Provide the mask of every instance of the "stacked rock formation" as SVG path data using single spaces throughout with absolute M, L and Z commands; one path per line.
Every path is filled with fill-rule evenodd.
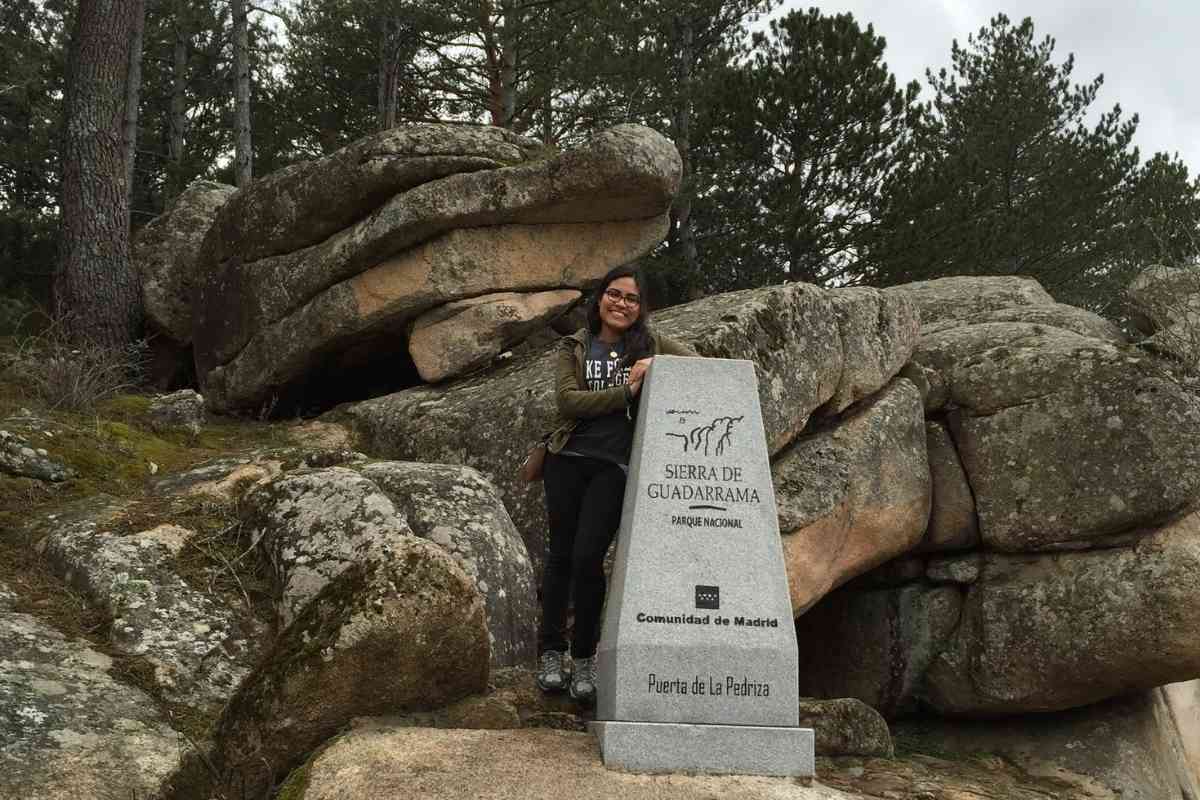
M 891 382 L 908 359 L 917 338 L 918 321 L 912 304 L 871 289 L 827 291 L 803 283 L 718 295 L 664 311 L 653 319 L 656 328 L 695 347 L 702 356 L 751 359 L 758 366 L 761 403 L 769 448 L 774 455 L 786 449 L 815 416 L 839 414 L 857 399 L 873 396 Z M 392 458 L 466 464 L 480 470 L 493 482 L 523 536 L 532 560 L 540 567 L 545 541 L 544 507 L 539 486 L 520 483 L 514 473 L 525 448 L 553 426 L 556 413 L 554 395 L 554 352 L 543 352 L 482 375 L 435 386 L 423 386 L 343 407 L 328 416 L 348 422 L 361 435 L 365 449 Z M 876 554 L 852 565 L 839 563 L 822 578 L 830 586 L 889 557 Z M 480 420 L 505 419 L 505 430 L 479 431 Z M 811 546 L 793 546 L 788 559 L 803 560 Z M 793 591 L 811 599 L 813 590 Z M 869 327 L 856 324 L 865 317 L 871 320 Z M 919 417 L 919 402 L 910 409 Z
M 1200 590 L 1200 520 L 1194 499 L 1200 475 L 1192 467 L 1200 455 L 1200 400 L 1147 355 L 1128 346 L 1119 329 L 1087 312 L 1056 304 L 1034 281 L 1017 278 L 950 278 L 888 289 L 918 305 L 923 333 L 905 373 L 919 386 L 924 401 L 932 512 L 915 548 L 829 596 L 797 620 L 798 638 L 822 646 L 801 648 L 801 693 L 822 697 L 858 697 L 893 718 L 924 709 L 951 719 L 1013 717 L 1006 737 L 961 736 L 952 722 L 937 740 L 946 748 L 988 745 L 1015 754 L 1013 731 L 1025 726 L 1060 744 L 1039 753 L 1047 762 L 1080 764 L 1080 750 L 1072 756 L 1068 733 L 1126 717 L 1118 750 L 1131 765 L 1122 773 L 1093 750 L 1091 767 L 1128 796 L 1195 796 L 1200 762 L 1185 742 L 1200 720 L 1194 687 L 1158 697 L 1161 686 L 1200 677 Z M 1145 702 L 1055 715 L 1132 693 Z M 1162 760 L 1170 773 L 1147 788 L 1138 778 Z M 906 483 L 873 466 L 872 475 L 895 487 Z
M 622 125 L 563 155 L 543 155 L 536 143 L 495 128 L 416 124 L 366 138 L 324 159 L 291 167 L 230 195 L 219 187 L 193 187 L 216 218 L 200 246 L 193 225 L 179 224 L 199 258 L 174 260 L 146 280 L 148 297 L 173 284 L 173 342 L 191 342 L 209 408 L 251 410 L 297 394 L 347 365 L 407 362 L 426 384 L 334 409 L 318 427 L 347 424 L 368 456 L 346 449 L 235 456 L 156 481 L 141 505 L 102 497 L 32 522 L 29 532 L 58 574 L 113 619 L 110 650 L 148 669 L 144 682 L 158 701 L 210 711 L 212 739 L 185 753 L 171 724 L 138 692 L 115 691 L 100 673 L 108 658 L 15 612 L 14 593 L 0 585 L 0 630 L 23 661 L 0 660 L 0 722 L 21 734 L 7 773 L 0 791 L 71 773 L 76 786 L 113 779 L 119 759 L 145 759 L 153 767 L 119 791 L 176 799 L 271 792 L 296 767 L 286 796 L 335 796 L 347 761 L 367 763 L 360 792 L 370 794 L 401 749 L 405 779 L 420 780 L 500 742 L 505 756 L 471 778 L 484 787 L 502 786 L 547 747 L 574 754 L 574 776 L 595 768 L 571 731 L 455 734 L 413 726 L 522 727 L 532 718 L 510 700 L 533 687 L 485 697 L 491 670 L 528 662 L 534 651 L 533 587 L 546 542 L 542 490 L 514 478 L 525 448 L 554 425 L 554 352 L 534 347 L 496 366 L 495 355 L 541 329 L 609 268 L 645 253 L 661 239 L 680 167 L 673 145 L 648 129 Z M 755 362 L 801 651 L 801 693 L 817 698 L 855 698 L 887 715 L 910 747 L 996 751 L 1059 787 L 1017 797 L 1200 797 L 1200 513 L 1197 509 L 1200 401 L 1154 353 L 1189 358 L 1164 342 L 1136 350 L 1117 327 L 1093 314 L 1057 303 L 1032 279 L 948 278 L 881 290 L 778 286 L 714 296 L 656 314 L 653 325 L 707 355 Z M 148 514 L 188 495 L 234 511 L 271 583 L 275 626 L 248 619 L 177 576 L 178 555 L 194 533 Z M 1157 269 L 1130 290 L 1151 339 L 1195 317 L 1185 274 Z M 860 702 L 810 710 L 821 736 L 876 754 L 892 752 L 886 733 Z M 910 781 L 863 789 L 863 796 L 916 796 L 930 786 L 928 759 L 894 771 Z M 746 796 L 852 797 L 825 787 L 745 784 Z M 541 708 L 535 724 L 572 729 L 579 719 Z M 1005 770 L 988 768 L 983 782 L 953 785 L 981 797 Z M 565 773 L 552 771 L 529 785 L 558 787 Z M 112 695 L 111 708 L 83 702 L 98 692 Z M 364 722 L 338 740 L 355 717 L 404 716 Z M 96 732 L 122 726 L 138 743 Z M 889 771 L 872 763 L 868 783 Z
M 1020 278 L 954 278 L 879 290 L 822 290 L 801 284 L 716 296 L 658 314 L 657 328 L 691 343 L 703 356 L 751 358 L 758 370 L 801 650 L 802 692 L 816 697 L 857 697 L 893 717 L 926 708 L 950 718 L 1012 716 L 1068 710 L 1200 675 L 1197 517 L 1192 514 L 1198 476 L 1189 466 L 1200 456 L 1200 401 L 1162 370 L 1162 363 L 1129 346 L 1119 328 L 1090 312 L 1056 303 L 1035 281 Z M 540 492 L 509 477 L 525 445 L 553 421 L 552 354 L 537 356 L 472 379 L 418 388 L 344 407 L 331 414 L 358 429 L 368 450 L 409 458 L 465 461 L 494 479 L 536 562 L 544 547 Z M 1169 722 L 1147 729 L 1149 718 L 1167 720 L 1165 700 L 1148 699 L 1132 718 L 1127 749 L 1144 755 L 1132 771 L 1112 771 L 1110 785 L 1128 792 L 1148 761 L 1181 752 L 1183 730 L 1200 725 L 1200 707 L 1188 690 L 1174 692 Z M 512 421 L 505 433 L 471 438 L 480 417 Z M 1200 775 L 1195 755 L 1176 758 L 1183 787 Z M 1055 727 L 1057 716 L 1026 724 Z
M 603 132 L 575 151 L 543 156 L 535 142 L 496 128 L 430 124 L 405 126 L 364 139 L 324 159 L 296 165 L 241 189 L 220 209 L 202 247 L 193 302 L 196 367 L 208 405 L 217 410 L 258 407 L 277 398 L 300 395 L 322 375 L 337 374 L 346 365 L 394 364 L 412 334 L 411 358 L 425 380 L 439 380 L 478 367 L 577 301 L 581 286 L 646 253 L 665 236 L 668 206 L 680 179 L 680 160 L 671 142 L 647 128 L 626 124 Z

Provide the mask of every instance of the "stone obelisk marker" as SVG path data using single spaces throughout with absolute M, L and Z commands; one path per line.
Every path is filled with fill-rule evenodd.
M 616 554 L 598 652 L 597 733 L 605 765 L 637 771 L 676 771 L 811 776 L 814 768 L 813 730 L 798 728 L 797 649 L 754 366 L 746 361 L 657 356 L 643 386 Z

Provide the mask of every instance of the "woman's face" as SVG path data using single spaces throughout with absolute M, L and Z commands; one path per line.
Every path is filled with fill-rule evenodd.
M 610 282 L 601 295 L 599 306 L 599 314 L 602 325 L 617 333 L 622 333 L 630 328 L 637 320 L 641 312 L 640 295 L 636 280 L 631 277 L 620 277 Z

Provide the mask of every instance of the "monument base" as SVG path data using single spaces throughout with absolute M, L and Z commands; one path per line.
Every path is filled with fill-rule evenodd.
M 649 722 L 598 721 L 589 723 L 589 730 L 598 738 L 604 766 L 634 772 L 658 773 L 682 771 L 715 774 L 735 774 L 811 778 L 815 773 L 814 732 L 810 728 Z

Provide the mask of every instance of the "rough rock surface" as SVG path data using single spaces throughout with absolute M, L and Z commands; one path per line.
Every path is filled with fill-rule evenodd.
M 325 157 L 299 163 L 260 178 L 235 195 L 218 218 L 206 245 L 216 263 L 235 257 L 248 262 L 314 244 L 362 218 L 395 195 L 428 182 L 452 175 L 519 164 L 538 155 L 540 143 L 498 127 L 466 124 L 411 123 L 365 137 Z
M 1200 780 L 1200 679 L 1161 686 L 1162 698 L 1168 707 L 1182 747 L 1182 756 L 1190 772 Z
M 1128 344 L 1128 337 L 1112 322 L 1090 311 L 1065 304 L 1054 303 L 1043 305 L 1023 305 L 993 309 L 973 315 L 967 320 L 948 318 L 920 326 L 922 335 L 928 335 L 965 324 L 978 324 L 992 322 L 1020 322 L 1062 329 L 1087 337 L 1095 338 L 1117 344 Z
M 280 626 L 285 628 L 330 581 L 354 564 L 394 557 L 397 548 L 405 547 L 413 533 L 405 518 L 371 480 L 344 466 L 288 473 L 255 487 L 245 498 L 252 538 L 274 573 L 274 583 L 277 588 L 276 613 Z
M 252 487 L 280 474 L 283 468 L 283 459 L 287 457 L 286 453 L 262 451 L 218 458 L 195 466 L 180 472 L 168 474 L 156 479 L 150 486 L 151 493 L 157 496 L 184 494 L 210 498 L 219 503 L 231 503 Z
M 814 697 L 857 697 L 891 717 L 922 706 L 950 716 L 987 717 L 1068 709 L 1200 675 L 1200 651 L 1195 647 L 1200 609 L 1194 584 L 1200 558 L 1200 520 L 1195 513 L 1124 546 L 1080 552 L 1021 555 L 975 553 L 930 561 L 924 579 L 912 578 L 905 585 L 879 589 L 848 586 L 829 596 L 796 621 L 799 640 L 821 643 L 821 647 L 801 648 L 800 691 Z
M 4 612 L 0 606 L 0 797 L 48 800 L 124 800 L 151 796 L 165 777 L 178 763 L 186 746 L 182 736 L 171 729 L 145 693 L 115 681 L 107 672 L 112 660 L 77 640 L 70 640 L 26 614 Z
M 1126 289 L 1126 300 L 1131 320 L 1140 332 L 1150 335 L 1180 323 L 1191 326 L 1200 321 L 1200 274 L 1193 268 L 1183 268 L 1154 265 L 1145 269 L 1134 278 Z
M 199 435 L 204 421 L 204 398 L 193 389 L 185 389 L 156 397 L 149 407 L 148 413 L 152 430 L 156 432 L 182 431 L 194 437 Z
M 1055 306 L 1055 301 L 1035 279 L 1016 276 L 953 276 L 889 287 L 884 292 L 903 296 L 917 307 L 922 328 L 948 320 L 970 322 L 979 315 L 987 312 L 1026 306 Z
M 412 538 L 387 561 L 355 564 L 337 576 L 285 630 L 227 706 L 216 727 L 208 765 L 200 755 L 190 757 L 172 777 L 166 798 L 207 798 L 220 791 L 229 796 L 259 797 L 355 717 L 436 708 L 485 689 L 488 671 L 488 648 L 483 606 L 471 581 L 442 549 L 420 539 Z
M 634 260 L 649 251 L 667 232 L 667 216 L 661 215 L 653 219 L 582 224 L 511 225 L 453 230 L 391 257 L 324 290 L 294 310 L 281 310 L 279 321 L 259 327 L 240 350 L 230 349 L 229 361 L 219 365 L 197 350 L 197 362 L 209 404 L 218 409 L 252 405 L 303 380 L 306 372 L 327 365 L 332 356 L 356 348 L 355 355 L 361 359 L 365 348 L 377 346 L 390 353 L 402 342 L 410 319 L 439 304 L 499 289 L 533 291 L 552 286 L 578 286 L 603 276 L 611 267 Z M 280 299 L 278 293 L 256 295 L 238 294 L 243 302 L 273 303 Z
M 205 235 L 217 214 L 235 192 L 235 187 L 199 179 L 190 184 L 175 200 L 167 210 L 140 229 L 131 245 L 131 259 L 140 279 L 147 321 L 151 328 L 179 346 L 190 344 L 192 337 L 192 320 L 191 297 L 197 278 L 198 258 Z
M 375 482 L 405 516 L 414 533 L 444 549 L 474 582 L 484 601 L 493 666 L 510 666 L 532 663 L 537 656 L 536 641 L 538 614 L 533 568 L 523 542 L 494 487 L 480 472 L 464 466 L 394 462 L 376 462 L 360 468 L 363 476 Z
M 1200 361 L 1200 313 L 1196 319 L 1178 322 L 1167 326 L 1159 330 L 1154 334 L 1138 342 L 1138 347 L 1150 353 L 1180 362 L 1193 374 Z
M 979 579 L 967 589 L 958 626 L 947 646 L 931 664 L 923 694 L 926 702 L 943 713 L 982 715 L 1066 709 L 1200 675 L 1200 600 L 1196 577 L 1200 572 L 1200 515 L 1193 514 L 1137 541 L 1132 547 L 1031 557 L 992 554 L 984 557 Z
M 579 290 L 557 290 L 537 293 L 496 293 L 446 304 L 423 314 L 414 321 L 409 340 L 409 352 L 423 380 L 433 383 L 486 365 L 506 348 L 523 339 L 528 334 L 543 327 L 581 297 Z
M 526 663 L 535 657 L 536 612 L 532 568 L 523 544 L 493 486 L 475 470 L 460 466 L 394 462 L 379 462 L 290 472 L 256 487 L 244 500 L 252 536 L 276 575 L 278 617 L 282 627 L 290 624 L 328 583 L 354 564 L 393 558 L 411 545 L 413 535 L 429 540 L 448 553 L 467 574 L 484 600 L 492 663 L 498 666 Z
M 257 646 L 240 627 L 236 615 L 208 594 L 193 589 L 174 572 L 173 562 L 191 532 L 170 524 L 127 535 L 114 533 L 114 524 L 123 506 L 100 494 L 72 510 L 40 524 L 45 534 L 38 545 L 59 574 L 112 616 L 111 643 L 120 652 L 143 657 L 153 666 L 153 679 L 166 699 L 212 710 L 225 702 L 248 671 Z
M 253 404 L 297 380 L 320 357 L 327 357 L 367 337 L 402 332 L 408 319 L 440 303 L 498 290 L 535 290 L 576 286 L 648 251 L 666 234 L 665 212 L 678 185 L 681 164 L 674 146 L 659 134 L 637 125 L 621 125 L 597 135 L 582 147 L 549 159 L 514 167 L 450 176 L 399 194 L 359 222 L 310 247 L 250 262 L 234 256 L 210 271 L 194 303 L 197 369 L 208 401 L 217 409 Z
M 600 762 L 598 748 L 590 734 L 550 730 L 488 731 L 393 728 L 381 725 L 356 730 L 338 739 L 290 777 L 281 796 L 289 800 L 329 800 L 350 796 L 418 796 L 433 799 L 471 797 L 519 800 L 568 797 L 595 800 L 618 797 L 633 800 L 839 800 L 921 799 L 954 800 L 1117 800 L 1114 794 L 1085 777 L 1063 770 L 1051 775 L 1031 775 L 995 757 L 962 757 L 952 760 L 916 754 L 901 760 L 874 758 L 818 758 L 818 779 L 809 786 L 792 779 L 745 776 L 641 775 L 605 769 Z
M 755 362 L 769 453 L 776 454 L 797 436 L 815 410 L 832 411 L 881 390 L 909 359 L 918 337 L 915 313 L 908 303 L 887 298 L 875 289 L 822 290 L 807 284 L 793 284 L 727 293 L 669 309 L 655 316 L 655 325 L 665 333 L 690 343 L 702 356 L 745 359 Z M 867 318 L 872 323 L 860 329 L 856 323 Z
M 852 404 L 870 396 L 898 373 L 907 361 L 917 340 L 920 323 L 918 308 L 901 295 L 862 287 L 844 289 L 830 294 L 837 318 L 842 347 L 843 371 L 834 394 L 822 410 L 826 414 L 838 414 Z
M 976 546 L 979 541 L 979 529 L 974 497 L 953 441 L 944 425 L 935 421 L 926 421 L 926 443 L 932 492 L 929 523 L 920 546 L 921 551 L 961 550 Z
M 608 770 L 601 764 L 597 745 L 591 734 L 549 730 L 442 730 L 379 726 L 363 727 L 338 738 L 291 778 L 281 794 L 291 800 L 331 800 L 335 798 L 383 796 L 437 798 L 574 798 L 596 800 L 619 797 L 634 800 L 692 800 L 719 797 L 725 800 L 830 800 L 848 796 L 818 784 L 807 787 L 792 779 L 739 776 L 640 775 Z
M 887 723 L 877 711 L 857 699 L 847 698 L 828 700 L 801 698 L 799 705 L 799 726 L 814 729 L 816 753 L 820 755 L 831 756 L 852 755 L 870 757 L 892 758 L 894 754 L 893 742 Z
M 1091 777 L 1124 799 L 1135 800 L 1200 797 L 1200 762 L 1189 756 L 1188 748 L 1200 748 L 1200 739 L 1187 738 L 1200 723 L 1200 709 L 1193 696 L 1200 682 L 1194 681 L 1116 698 L 1096 705 L 1048 715 L 1040 714 L 1000 720 L 972 721 L 925 717 L 896 722 L 896 736 L 906 749 L 963 755 L 980 752 L 994 753 L 1033 773 L 1048 774 L 1067 770 Z M 1193 694 L 1190 703 L 1173 701 L 1172 695 Z
M 922 337 L 913 359 L 941 376 L 953 407 L 947 419 L 977 505 L 982 542 L 989 547 L 1010 551 L 1082 546 L 1138 527 L 1156 524 L 1191 502 L 1200 483 L 1200 474 L 1188 467 L 1200 459 L 1200 400 L 1166 377 L 1152 359 L 1133 350 L 1059 329 L 1026 323 L 995 322 L 957 327 Z
M 543 559 L 545 515 L 540 484 L 521 484 L 515 473 L 530 444 L 554 428 L 556 417 L 553 381 L 556 352 L 545 351 L 520 359 L 481 376 L 471 376 L 434 387 L 419 387 L 368 401 L 342 406 L 325 417 L 354 427 L 365 450 L 385 457 L 462 464 L 477 468 L 496 485 L 538 569 Z M 804 428 L 811 414 L 837 393 L 843 377 L 842 334 L 829 292 L 803 283 L 718 295 L 664 311 L 653 319 L 657 330 L 693 346 L 702 356 L 747 359 L 755 362 L 768 447 L 774 453 L 782 449 Z M 480 420 L 504 419 L 505 428 L 479 433 Z M 863 385 L 856 391 L 867 395 L 883 387 Z M 910 340 L 896 344 L 903 352 L 915 343 Z M 874 329 L 860 333 L 867 338 L 874 336 Z
M 948 757 L 941 753 L 934 754 L 916 753 L 898 759 L 854 758 L 819 759 L 818 769 L 822 779 L 832 787 L 851 793 L 852 797 L 876 800 L 1120 800 L 1120 796 L 1090 777 L 1061 768 L 1048 773 L 1025 770 L 1000 757 L 984 753 L 974 752 L 968 755 Z
M 793 610 L 798 615 L 836 586 L 914 547 L 921 539 L 928 520 L 931 494 L 922 406 L 917 390 L 906 380 L 898 379 L 838 422 L 834 428 L 799 439 L 774 462 L 772 470 Z
M 286 436 L 299 446 L 313 449 L 328 450 L 346 449 L 351 450 L 357 449 L 354 434 L 347 427 L 334 423 L 324 422 L 317 420 L 308 420 L 285 428 Z
M 65 466 L 52 460 L 46 450 L 33 448 L 22 438 L 6 430 L 0 430 L 0 472 L 52 482 L 62 482 L 72 477 L 72 471 Z

